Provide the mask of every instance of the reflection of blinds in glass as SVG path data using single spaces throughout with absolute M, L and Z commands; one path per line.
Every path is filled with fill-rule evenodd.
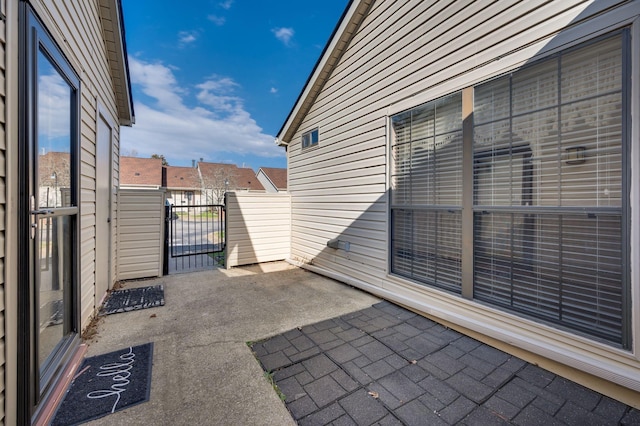
M 484 84 L 474 90 L 474 296 L 479 299 L 546 319 L 583 332 L 617 342 L 622 340 L 622 275 L 623 124 L 622 35 L 618 35 L 553 57 Z

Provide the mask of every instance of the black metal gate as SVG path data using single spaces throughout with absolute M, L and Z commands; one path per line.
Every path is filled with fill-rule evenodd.
M 165 275 L 174 273 L 220 266 L 224 266 L 225 234 L 225 205 L 192 205 L 184 206 L 166 205 L 166 214 L 165 247 L 164 271 Z

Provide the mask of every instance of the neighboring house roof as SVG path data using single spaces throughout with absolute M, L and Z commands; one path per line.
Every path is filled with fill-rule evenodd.
M 276 190 L 283 191 L 287 189 L 287 168 L 277 168 L 261 167 L 258 172 L 258 174 L 262 173 L 269 180 Z
M 246 189 L 252 191 L 264 191 L 265 189 L 261 182 L 257 178 L 253 169 L 247 168 L 238 168 L 238 176 L 236 184 L 236 189 Z
M 264 191 L 264 187 L 259 181 L 251 168 L 238 168 L 235 164 L 217 163 L 199 162 L 198 166 L 202 179 L 204 188 L 216 188 L 221 186 L 225 180 L 228 180 L 228 188 L 231 190 L 239 190 Z
M 111 78 L 116 98 L 117 110 L 119 121 L 121 125 L 130 126 L 135 122 L 135 118 L 130 78 L 127 53 L 125 32 L 122 9 L 121 0 L 99 0 L 99 13 L 101 18 L 103 30 L 103 37 L 105 44 L 110 71 Z
M 46 186 L 70 187 L 70 172 L 71 168 L 70 159 L 70 154 L 66 152 L 52 152 L 54 151 L 38 156 L 38 175 L 39 185 Z
M 202 186 L 197 168 L 191 167 L 165 166 L 166 170 L 166 180 L 167 178 L 166 186 L 170 189 L 179 189 L 200 190 Z
M 279 145 L 288 145 L 319 93 L 331 74 L 355 33 L 373 2 L 373 0 L 351 0 L 346 8 L 305 85 L 277 136 L 276 141 Z
M 162 187 L 162 160 L 154 158 L 120 157 L 120 185 L 135 186 L 153 186 Z

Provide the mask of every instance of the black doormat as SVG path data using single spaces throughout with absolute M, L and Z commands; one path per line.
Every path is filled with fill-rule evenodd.
M 52 422 L 51 426 L 66 426 L 80 424 L 147 401 L 150 394 L 151 375 L 153 355 L 153 342 L 142 345 L 131 347 L 105 354 L 87 358 L 83 361 Z
M 100 315 L 106 315 L 161 306 L 165 305 L 163 285 L 159 285 L 137 288 L 118 290 L 112 292 L 100 311 Z

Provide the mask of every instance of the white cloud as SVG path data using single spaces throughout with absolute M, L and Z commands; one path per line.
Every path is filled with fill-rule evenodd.
M 275 28 L 271 30 L 274 34 L 276 38 L 282 42 L 287 46 L 289 46 L 292 38 L 293 38 L 294 34 L 295 33 L 293 28 L 290 28 L 285 27 L 281 28 Z
M 226 21 L 227 20 L 223 17 L 222 17 L 215 15 L 210 15 L 207 17 L 209 21 L 213 22 L 215 25 L 220 26 L 224 25 Z
M 230 9 L 233 3 L 233 0 L 226 0 L 224 1 L 219 3 L 219 6 L 224 9 L 226 10 Z
M 224 155 L 235 154 L 248 154 L 266 157 L 282 156 L 284 152 L 273 144 L 274 137 L 263 133 L 261 128 L 244 108 L 242 99 L 232 93 L 239 85 L 229 78 L 214 76 L 195 86 L 198 104 L 192 107 L 184 104 L 189 91 L 179 86 L 171 69 L 163 64 L 146 62 L 129 56 L 130 74 L 135 88 L 140 90 L 154 101 L 150 102 L 135 101 L 136 123 L 132 128 L 122 127 L 122 151 L 136 149 L 141 157 L 147 157 L 154 153 L 162 153 L 171 163 L 184 164 L 194 158 L 220 158 Z
M 186 31 L 180 31 L 178 35 L 180 45 L 185 46 L 196 41 L 197 39 L 197 32 L 193 31 L 190 32 Z
M 270 92 L 272 94 L 274 94 L 278 92 L 278 89 L 274 87 L 271 87 Z

